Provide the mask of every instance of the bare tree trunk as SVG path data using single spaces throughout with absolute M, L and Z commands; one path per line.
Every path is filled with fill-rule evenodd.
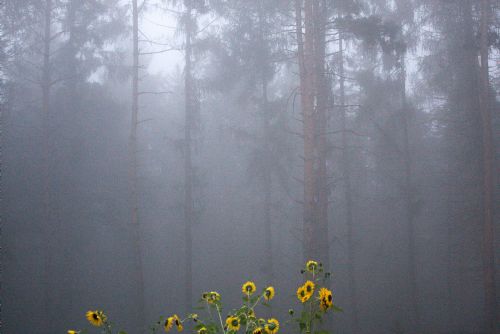
M 272 187 L 271 164 L 272 153 L 270 143 L 272 139 L 270 132 L 270 115 L 268 95 L 268 70 L 267 72 L 268 60 L 266 54 L 266 48 L 264 36 L 264 10 L 262 0 L 259 7 L 259 39 L 261 56 L 259 60 L 262 90 L 261 115 L 263 124 L 264 150 L 264 174 L 262 179 L 264 194 L 264 225 L 266 258 L 265 261 L 265 272 L 269 283 L 272 283 L 274 279 L 273 266 L 272 222 L 271 214 L 272 198 Z
M 314 59 L 313 54 L 314 46 L 313 42 L 314 32 L 312 4 L 312 0 L 304 0 L 304 24 L 305 30 L 303 34 L 302 29 L 302 16 L 301 11 L 302 1 L 296 1 L 296 10 L 297 30 L 299 65 L 301 67 L 300 84 L 304 147 L 304 192 L 303 215 L 303 252 L 306 259 L 314 257 L 314 237 L 315 193 L 314 145 L 315 135 L 315 131 L 314 108 L 313 104 L 314 98 L 313 86 L 314 74 Z
M 66 19 L 69 31 L 69 35 L 65 55 L 66 65 L 65 72 L 67 76 L 66 84 L 67 86 L 67 95 L 65 100 L 68 124 L 64 127 L 69 130 L 69 134 L 73 136 L 72 144 L 74 148 L 80 148 L 82 135 L 79 131 L 75 131 L 76 127 L 80 125 L 80 98 L 77 92 L 76 85 L 77 81 L 76 44 L 76 23 L 75 21 L 77 0 L 70 0 L 67 5 L 67 12 Z M 77 290 L 78 284 L 75 284 L 77 280 L 76 269 L 73 265 L 64 269 L 63 286 L 72 287 L 69 289 L 64 289 L 61 304 L 64 304 L 70 314 L 72 314 L 74 305 L 75 296 L 82 292 Z M 62 247 L 74 248 L 75 252 L 66 252 L 62 253 L 64 263 L 73 263 L 76 261 L 75 256 L 78 252 L 76 248 L 80 246 L 74 243 L 75 232 L 78 227 L 71 224 L 66 223 L 61 230 L 62 240 L 58 243 L 64 246 Z M 70 167 L 72 172 L 70 178 L 65 182 L 75 189 L 79 188 L 79 174 L 81 171 L 81 151 L 78 149 L 73 149 L 69 155 Z M 65 207 L 69 207 L 69 214 L 79 218 L 80 211 L 77 210 L 81 202 L 78 191 L 65 200 Z
M 402 124 L 403 128 L 403 144 L 404 166 L 405 181 L 404 188 L 404 192 L 405 210 L 407 225 L 408 251 L 408 272 L 409 286 L 411 309 L 415 323 L 414 332 L 420 334 L 420 316 L 418 298 L 418 290 L 416 272 L 416 253 L 414 225 L 415 216 L 414 209 L 414 191 L 412 165 L 410 147 L 408 109 L 406 99 L 406 78 L 405 51 L 401 56 L 401 82 L 402 86 L 401 93 L 401 111 L 403 120 Z
M 314 88 L 316 104 L 314 107 L 316 127 L 315 140 L 315 144 L 316 182 L 315 180 L 317 204 L 316 215 L 315 242 L 316 246 L 314 258 L 321 261 L 330 267 L 328 221 L 328 201 L 330 189 L 330 185 L 327 168 L 327 159 L 328 151 L 327 142 L 328 116 L 327 114 L 329 102 L 333 105 L 333 101 L 329 101 L 329 95 L 330 88 L 326 74 L 326 66 L 325 62 L 326 52 L 326 37 L 325 33 L 327 6 L 325 0 L 314 0 L 313 4 L 314 30 Z
M 54 254 L 52 237 L 54 232 L 52 217 L 51 169 L 50 163 L 51 159 L 50 138 L 50 107 L 51 73 L 50 54 L 51 50 L 52 0 L 45 0 L 44 43 L 43 56 L 42 79 L 41 85 L 42 91 L 42 109 L 43 143 L 43 177 L 44 183 L 43 187 L 44 215 L 44 239 L 46 250 L 45 258 L 44 275 L 42 282 L 44 285 L 44 307 L 47 314 L 44 318 L 44 323 L 43 330 L 49 333 L 54 330 L 53 301 L 53 293 L 50 282 L 53 269 Z
M 357 291 L 357 286 L 355 272 L 355 247 L 353 233 L 353 203 L 352 196 L 351 173 L 351 163 L 349 151 L 349 146 L 346 129 L 347 130 L 345 87 L 344 55 L 343 50 L 343 35 L 341 31 L 339 34 L 339 62 L 340 100 L 339 102 L 341 110 L 340 118 L 341 122 L 342 138 L 342 168 L 344 183 L 344 193 L 346 209 L 345 208 L 347 231 L 348 263 L 349 293 L 349 297 L 351 304 L 351 319 L 352 333 L 360 333 L 358 314 Z
M 141 332 L 145 330 L 145 317 L 143 263 L 142 256 L 142 234 L 138 219 L 138 206 L 137 157 L 137 135 L 138 113 L 138 100 L 139 94 L 138 90 L 139 72 L 139 58 L 138 35 L 138 15 L 137 0 L 132 0 L 133 38 L 133 58 L 132 81 L 132 106 L 131 129 L 129 140 L 129 155 L 130 159 L 129 168 L 130 197 L 131 215 L 131 227 L 133 238 L 134 273 L 137 286 L 137 293 L 135 305 L 135 311 L 137 332 Z
M 482 126 L 483 186 L 483 238 L 482 243 L 483 271 L 483 276 L 485 299 L 486 327 L 488 333 L 494 334 L 500 332 L 500 319 L 497 313 L 497 303 L 495 273 L 494 228 L 493 216 L 494 176 L 494 143 L 493 139 L 491 114 L 489 96 L 489 70 L 488 66 L 489 50 L 488 32 L 489 28 L 490 13 L 491 9 L 489 0 L 481 0 L 480 35 L 480 57 L 481 61 L 480 72 L 480 110 Z
M 193 126 L 193 105 L 195 97 L 194 94 L 194 85 L 192 73 L 192 46 L 191 44 L 193 24 L 192 19 L 192 10 L 190 1 L 185 1 L 187 20 L 186 18 L 185 39 L 185 113 L 184 138 L 184 203 L 185 237 L 185 292 L 186 312 L 191 311 L 192 301 L 192 239 L 193 209 L 193 174 L 192 151 L 192 135 L 191 131 Z
M 328 190 L 326 170 L 326 115 L 327 87 L 325 77 L 325 65 L 324 61 L 325 47 L 324 18 L 325 2 L 321 0 L 307 0 L 295 2 L 299 66 L 300 70 L 300 84 L 304 145 L 304 189 L 303 218 L 303 252 L 306 259 L 314 258 L 329 264 L 328 237 L 328 221 L 327 217 L 328 199 Z M 304 22 L 305 32 L 302 31 L 302 2 L 304 6 Z

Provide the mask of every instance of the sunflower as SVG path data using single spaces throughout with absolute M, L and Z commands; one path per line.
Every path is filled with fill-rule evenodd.
M 98 327 L 102 326 L 104 321 L 106 320 L 106 318 L 102 311 L 96 311 L 89 311 L 86 313 L 86 317 L 89 322 L 93 325 L 97 327 Z
M 255 318 L 255 313 L 253 309 L 249 309 L 248 312 L 248 317 Z
M 210 291 L 212 292 L 204 292 L 202 295 L 202 300 L 203 300 L 210 304 L 214 304 L 215 302 L 220 301 L 220 294 L 214 291 Z
M 310 261 L 307 261 L 306 266 L 307 271 L 312 272 L 310 273 L 315 273 L 317 270 L 318 266 L 318 262 L 312 260 L 308 260 Z
M 278 332 L 279 328 L 279 324 L 278 320 L 272 318 L 268 320 L 268 322 L 265 327 L 265 330 L 267 334 L 274 334 Z
M 266 288 L 264 292 L 264 298 L 268 301 L 274 298 L 275 292 L 275 291 L 274 287 L 270 286 Z
M 252 333 L 253 334 L 263 334 L 263 330 L 262 327 L 258 327 L 254 329 Z
M 299 300 L 303 303 L 307 301 L 311 296 L 310 294 L 307 294 L 304 286 L 302 286 L 297 289 L 297 296 Z
M 175 314 L 174 313 L 173 319 L 175 324 L 177 328 L 178 333 L 183 331 L 183 327 L 182 322 L 179 317 Z
M 164 328 L 166 332 L 169 332 L 172 327 L 174 323 L 174 317 L 168 317 L 165 322 L 164 324 Z
M 333 298 L 332 293 L 329 289 L 325 288 L 321 288 L 319 292 L 320 307 L 322 311 L 325 311 L 332 307 L 333 303 Z
M 197 332 L 199 334 L 206 334 L 207 332 L 207 328 L 204 326 L 203 326 L 199 328 Z
M 208 302 L 212 304 L 218 301 L 220 301 L 221 298 L 219 293 L 214 291 L 212 291 L 209 293 Z
M 314 292 L 315 284 L 311 281 L 309 280 L 305 282 L 303 286 L 304 286 L 305 292 L 307 295 L 311 296 Z
M 67 334 L 77 334 L 80 332 L 78 331 L 73 330 L 69 330 L 68 329 Z
M 227 328 L 231 331 L 238 331 L 240 327 L 240 322 L 238 317 L 234 316 L 228 316 L 226 320 L 226 324 Z
M 248 281 L 242 285 L 242 292 L 245 294 L 249 295 L 253 294 L 256 290 L 256 286 L 254 282 L 250 281 Z

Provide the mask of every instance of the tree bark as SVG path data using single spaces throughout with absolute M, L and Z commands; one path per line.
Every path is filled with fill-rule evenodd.
M 324 19 L 323 14 L 325 2 L 320 0 L 295 1 L 296 23 L 296 30 L 298 46 L 298 55 L 300 75 L 300 85 L 304 148 L 304 192 L 303 215 L 303 253 L 305 259 L 315 259 L 329 264 L 328 237 L 328 221 L 327 217 L 328 199 L 328 191 L 326 171 L 326 104 L 327 94 L 325 90 L 326 85 L 324 79 L 325 73 L 324 56 L 325 50 Z M 304 33 L 302 27 L 302 3 L 304 7 Z

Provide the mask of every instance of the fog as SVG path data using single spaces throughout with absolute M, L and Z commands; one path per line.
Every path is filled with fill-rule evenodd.
M 0 0 L 1 221 L 0 333 L 120 333 L 178 332 L 179 326 L 167 329 L 168 317 L 179 314 L 186 332 L 195 333 L 212 319 L 205 334 L 237 334 L 222 323 L 242 305 L 242 284 L 255 281 L 258 293 L 270 285 L 277 292 L 268 305 L 255 306 L 256 317 L 266 319 L 265 334 L 277 334 L 268 319 L 279 320 L 279 333 L 334 334 L 500 334 L 500 98 L 500 3 L 495 0 Z M 310 275 L 332 292 L 334 305 L 323 306 L 320 294 L 302 302 L 297 290 Z M 312 305 L 323 319 L 312 331 L 296 322 Z M 324 282 L 304 265 L 312 259 L 331 276 Z M 202 301 L 203 292 L 218 291 L 222 305 Z M 97 325 L 85 317 L 88 311 L 104 311 Z M 239 332 L 254 333 L 249 321 Z M 193 312 L 201 319 L 192 322 Z

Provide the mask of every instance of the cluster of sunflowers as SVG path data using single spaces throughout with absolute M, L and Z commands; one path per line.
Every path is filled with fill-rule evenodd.
M 235 309 L 227 315 L 224 322 L 222 316 L 222 308 L 221 297 L 219 293 L 214 291 L 203 293 L 200 302 L 207 311 L 210 318 L 207 322 L 199 319 L 197 314 L 192 314 L 182 321 L 175 316 L 169 317 L 164 323 L 164 328 L 166 332 L 170 331 L 175 323 L 178 331 L 183 331 L 182 322 L 191 318 L 195 323 L 195 329 L 198 334 L 213 334 L 221 332 L 224 334 L 234 334 L 244 327 L 247 334 L 276 334 L 279 329 L 279 321 L 273 318 L 266 320 L 262 318 L 257 318 L 254 309 L 261 302 L 266 303 L 274 298 L 275 294 L 275 289 L 271 286 L 266 287 L 260 294 L 255 294 L 257 290 L 255 283 L 250 280 L 242 285 L 241 291 L 242 291 L 244 303 L 239 309 Z M 217 315 L 216 321 L 212 318 L 213 313 Z
M 325 287 L 326 280 L 330 277 L 330 273 L 324 271 L 322 264 L 311 260 L 306 263 L 305 268 L 301 270 L 301 273 L 307 275 L 307 279 L 303 285 L 298 287 L 296 294 L 298 299 L 304 305 L 300 317 L 293 319 L 299 324 L 300 332 L 310 333 L 322 331 L 313 331 L 313 328 L 317 322 L 321 323 L 323 315 L 331 308 L 334 312 L 340 312 L 342 309 L 333 304 L 333 296 L 332 291 Z M 317 298 L 310 298 L 314 295 L 315 291 L 318 291 Z M 290 309 L 290 315 L 294 318 L 294 311 Z
M 210 319 L 205 321 L 198 317 L 198 314 L 193 313 L 182 319 L 176 314 L 159 320 L 151 329 L 153 334 L 162 327 L 167 333 L 175 327 L 178 332 L 183 332 L 185 321 L 192 321 L 196 334 L 234 334 L 244 328 L 244 334 L 277 334 L 280 327 L 279 321 L 274 318 L 265 319 L 257 317 L 254 310 L 259 303 L 265 305 L 275 297 L 275 289 L 272 285 L 264 288 L 260 293 L 256 294 L 257 289 L 255 283 L 248 280 L 241 288 L 244 303 L 240 308 L 232 310 L 223 322 L 221 297 L 219 293 L 214 291 L 203 293 L 200 300 L 203 309 L 206 309 Z M 288 310 L 292 318 L 298 323 L 300 331 L 308 334 L 312 333 L 314 323 L 322 321 L 322 317 L 330 308 L 334 311 L 342 311 L 333 302 L 332 292 L 324 286 L 320 287 L 331 274 L 324 272 L 322 264 L 312 260 L 307 262 L 301 273 L 309 276 L 305 283 L 297 289 L 297 296 L 303 307 L 300 317 L 295 318 L 293 309 Z M 86 312 L 86 318 L 93 326 L 102 327 L 103 333 L 112 334 L 111 325 L 103 311 L 96 310 Z M 84 332 L 73 330 L 68 330 L 67 334 L 79 334 Z M 318 298 L 311 298 L 318 289 Z M 122 330 L 119 334 L 126 334 Z

